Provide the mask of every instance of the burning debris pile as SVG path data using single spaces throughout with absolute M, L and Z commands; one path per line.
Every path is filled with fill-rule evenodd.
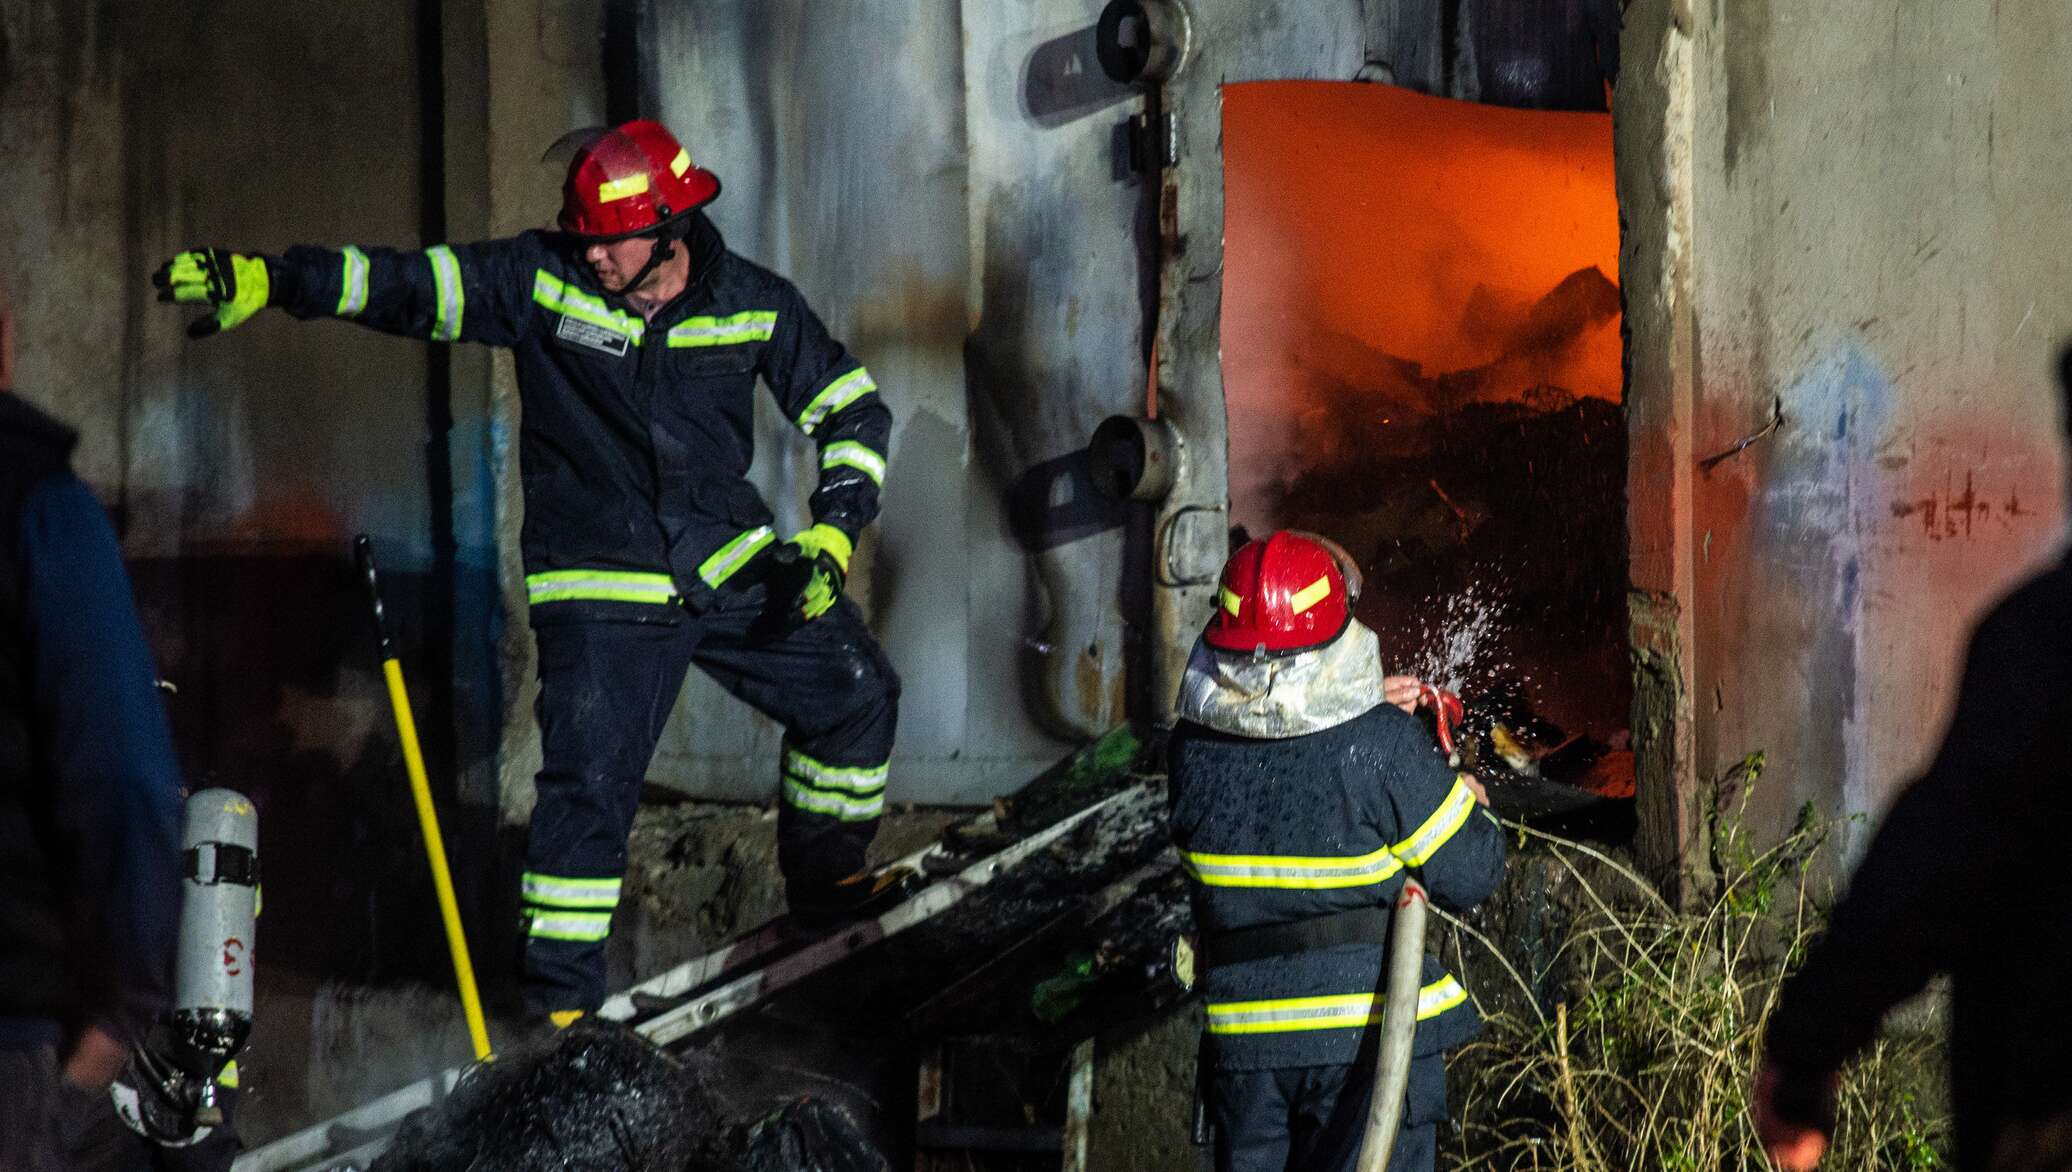
M 374 1172 L 453 1172 L 484 1167 L 522 1172 L 573 1167 L 641 1172 L 883 1172 L 889 1165 L 842 1108 L 815 1098 L 799 1098 L 757 1119 L 731 1120 L 728 1105 L 715 1090 L 715 1069 L 697 1053 L 668 1055 L 623 1026 L 586 1020 L 532 1049 L 504 1056 L 471 1070 L 444 1104 L 413 1116 L 373 1168 Z

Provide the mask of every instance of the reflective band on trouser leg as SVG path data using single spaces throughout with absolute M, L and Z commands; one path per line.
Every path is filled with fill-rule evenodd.
M 449 246 L 439 245 L 427 250 L 425 255 L 431 266 L 434 282 L 436 302 L 435 320 L 430 337 L 432 341 L 454 341 L 461 336 L 464 315 L 465 295 L 458 261 Z
M 796 421 L 797 427 L 810 436 L 826 418 L 876 390 L 876 385 L 865 368 L 859 366 L 830 383 L 812 399 Z
M 784 797 L 787 804 L 801 810 L 853 822 L 873 819 L 882 815 L 889 764 L 861 767 L 828 765 L 794 749 L 787 748 L 784 758 Z
M 702 562 L 698 569 L 699 576 L 709 586 L 716 589 L 744 566 L 759 552 L 774 541 L 774 533 L 769 526 L 760 526 L 736 536 Z
M 1182 863 L 1197 881 L 1207 886 L 1297 889 L 1330 889 L 1379 884 L 1397 875 L 1404 866 L 1389 847 L 1385 847 L 1361 856 L 1325 857 L 1211 854 L 1182 850 Z
M 610 909 L 615 907 L 620 897 L 622 880 L 617 878 L 589 878 L 556 876 L 527 871 L 522 875 L 521 895 L 526 904 L 549 909 Z
M 824 471 L 839 466 L 849 466 L 862 471 L 876 483 L 882 486 L 886 465 L 882 456 L 861 443 L 854 441 L 840 441 L 829 445 L 822 453 L 821 466 Z
M 765 341 L 773 337 L 777 320 L 777 311 L 748 311 L 725 317 L 699 316 L 688 318 L 670 329 L 665 337 L 669 348 L 696 348 Z
M 531 908 L 526 912 L 529 922 L 528 935 L 534 938 L 579 942 L 601 942 L 609 936 L 611 912 L 585 912 L 565 911 L 543 908 Z
M 1232 1035 L 1296 1032 L 1345 1028 L 1362 1028 L 1380 1021 L 1386 999 L 1381 993 L 1359 994 L 1208 1004 L 1208 1031 L 1213 1034 Z M 1429 1020 L 1467 1001 L 1467 992 L 1452 975 L 1447 975 L 1419 990 L 1417 1020 Z
M 1414 832 L 1391 849 L 1408 866 L 1421 866 L 1455 835 L 1473 812 L 1476 802 L 1474 795 L 1462 778 L 1457 775 L 1453 788 L 1432 815 Z
M 364 252 L 356 247 L 347 246 L 342 251 L 342 274 L 340 299 L 335 314 L 341 317 L 355 317 L 365 308 L 368 298 L 368 283 L 369 261 Z
M 569 285 L 542 269 L 536 271 L 532 297 L 534 302 L 555 312 L 628 338 L 633 345 L 641 344 L 646 324 L 639 318 L 611 308 L 601 299 Z
M 526 575 L 529 604 L 537 605 L 556 602 L 581 600 L 640 603 L 663 605 L 675 603 L 678 595 L 670 575 L 642 572 L 591 570 L 563 570 Z

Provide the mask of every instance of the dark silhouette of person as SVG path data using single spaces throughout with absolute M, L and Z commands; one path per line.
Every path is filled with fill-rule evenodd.
M 1951 1067 L 1959 1169 L 1969 1172 L 2039 1172 L 2072 1167 L 2072 1017 L 2063 1004 L 2072 987 L 2072 868 L 2064 835 L 2072 822 L 2072 777 L 2066 736 L 2072 729 L 2072 557 L 2024 582 L 1986 614 L 1971 639 L 1953 716 L 1934 762 L 1895 800 L 1804 969 L 1787 982 L 1769 1028 L 1753 1105 L 1760 1136 L 1772 1158 L 1789 1171 L 1815 1167 L 1833 1130 L 1836 1071 L 1870 1044 L 1885 1013 L 1942 972 L 1952 976 Z M 2068 439 L 2072 439 L 2072 346 L 2058 360 Z

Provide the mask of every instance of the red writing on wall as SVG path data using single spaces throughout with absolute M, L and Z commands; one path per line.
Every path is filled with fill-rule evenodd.
M 1973 472 L 1967 470 L 1961 491 L 1955 489 L 1954 476 L 1946 474 L 1944 485 L 1938 490 L 1917 498 L 1897 500 L 1892 505 L 1893 516 L 1901 518 L 1913 516 L 1921 520 L 1924 533 L 1930 540 L 1967 539 L 1975 535 L 1976 526 L 1998 514 L 2004 527 L 2010 527 L 2015 520 L 2033 515 L 2033 511 L 2022 507 L 2017 490 L 2010 488 L 2005 501 L 1995 501 L 1975 488 Z

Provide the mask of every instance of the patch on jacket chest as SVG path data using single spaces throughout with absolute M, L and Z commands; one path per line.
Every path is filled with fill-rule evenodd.
M 629 347 L 629 339 L 625 335 L 565 314 L 559 318 L 555 336 L 563 342 L 616 357 L 625 356 Z

